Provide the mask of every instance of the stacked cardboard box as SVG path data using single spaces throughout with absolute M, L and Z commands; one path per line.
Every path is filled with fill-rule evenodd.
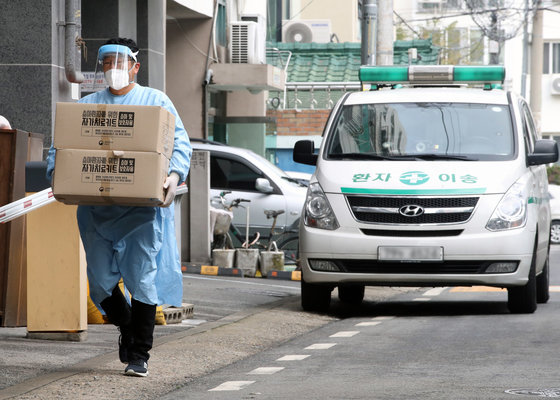
M 57 103 L 54 138 L 54 146 L 57 150 L 53 183 L 53 192 L 56 199 L 67 204 L 98 205 L 117 205 L 149 206 L 160 205 L 164 198 L 163 183 L 166 177 L 173 148 L 175 116 L 160 106 L 140 106 L 72 103 Z

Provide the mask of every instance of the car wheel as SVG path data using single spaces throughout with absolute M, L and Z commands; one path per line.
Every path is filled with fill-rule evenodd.
M 550 231 L 550 240 L 552 244 L 560 244 L 560 221 L 552 221 Z
M 527 283 L 523 286 L 508 287 L 508 309 L 513 313 L 533 313 L 537 307 L 537 288 L 536 271 L 535 273 L 537 239 L 535 239 L 535 243 L 532 260 Z
M 541 274 L 536 277 L 537 302 L 541 304 L 547 303 L 549 299 L 549 258 L 547 257 L 546 261 Z
M 330 305 L 332 287 L 308 283 L 302 278 L 301 283 L 301 301 L 302 307 L 305 311 L 326 312 Z
M 340 300 L 345 303 L 353 305 L 357 305 L 361 304 L 364 298 L 365 288 L 363 285 L 342 285 L 338 287 L 338 296 Z

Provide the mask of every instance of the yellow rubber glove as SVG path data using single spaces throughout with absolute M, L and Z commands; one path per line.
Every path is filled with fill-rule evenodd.
M 176 172 L 172 172 L 166 179 L 164 183 L 163 187 L 165 191 L 165 198 L 162 207 L 169 207 L 172 203 L 176 194 L 177 188 L 178 183 L 180 178 Z

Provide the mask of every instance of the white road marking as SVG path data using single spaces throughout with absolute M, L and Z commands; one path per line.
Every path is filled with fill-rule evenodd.
M 552 292 L 560 292 L 560 286 L 555 285 L 551 285 L 550 287 L 549 285 L 549 291 Z
M 429 301 L 432 299 L 428 298 L 416 298 L 412 300 L 415 301 L 420 302 L 425 301 Z
M 248 373 L 248 374 L 253 375 L 270 375 L 280 371 L 284 369 L 284 367 L 261 367 L 255 369 Z
M 390 320 L 396 318 L 393 316 L 380 316 L 372 318 L 373 321 L 381 321 Z
M 369 322 L 361 322 L 357 324 L 354 325 L 358 327 L 369 326 L 375 326 L 381 323 L 381 321 L 373 321 Z
M 223 383 L 215 388 L 208 390 L 209 391 L 236 391 L 241 390 L 250 385 L 256 382 L 254 381 L 229 381 Z
M 184 319 L 186 320 L 182 320 L 181 323 L 183 325 L 196 326 L 207 322 L 207 320 L 201 319 Z
M 423 296 L 437 296 L 447 289 L 447 287 L 436 287 L 438 288 L 433 288 L 423 293 Z
M 359 331 L 341 331 L 339 332 L 329 336 L 331 337 L 352 337 L 361 332 Z
M 183 274 L 183 279 L 191 279 L 221 281 L 225 281 L 230 283 L 259 286 L 264 286 L 277 288 L 288 289 L 293 290 L 298 292 L 300 291 L 300 287 L 276 285 L 272 284 L 259 283 L 255 282 L 250 282 L 243 280 L 238 280 L 224 279 L 208 277 L 195 275 L 188 275 Z
M 287 355 L 275 360 L 278 361 L 298 361 L 303 360 L 309 357 L 311 355 Z
M 328 349 L 335 346 L 337 344 L 335 343 L 316 343 L 318 344 L 314 344 L 307 347 L 304 349 L 315 350 L 319 350 Z

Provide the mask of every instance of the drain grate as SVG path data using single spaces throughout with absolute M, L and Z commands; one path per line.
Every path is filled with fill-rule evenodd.
M 509 389 L 504 392 L 508 394 L 518 395 L 533 396 L 549 398 L 560 398 L 560 389 L 556 388 L 552 389 Z

